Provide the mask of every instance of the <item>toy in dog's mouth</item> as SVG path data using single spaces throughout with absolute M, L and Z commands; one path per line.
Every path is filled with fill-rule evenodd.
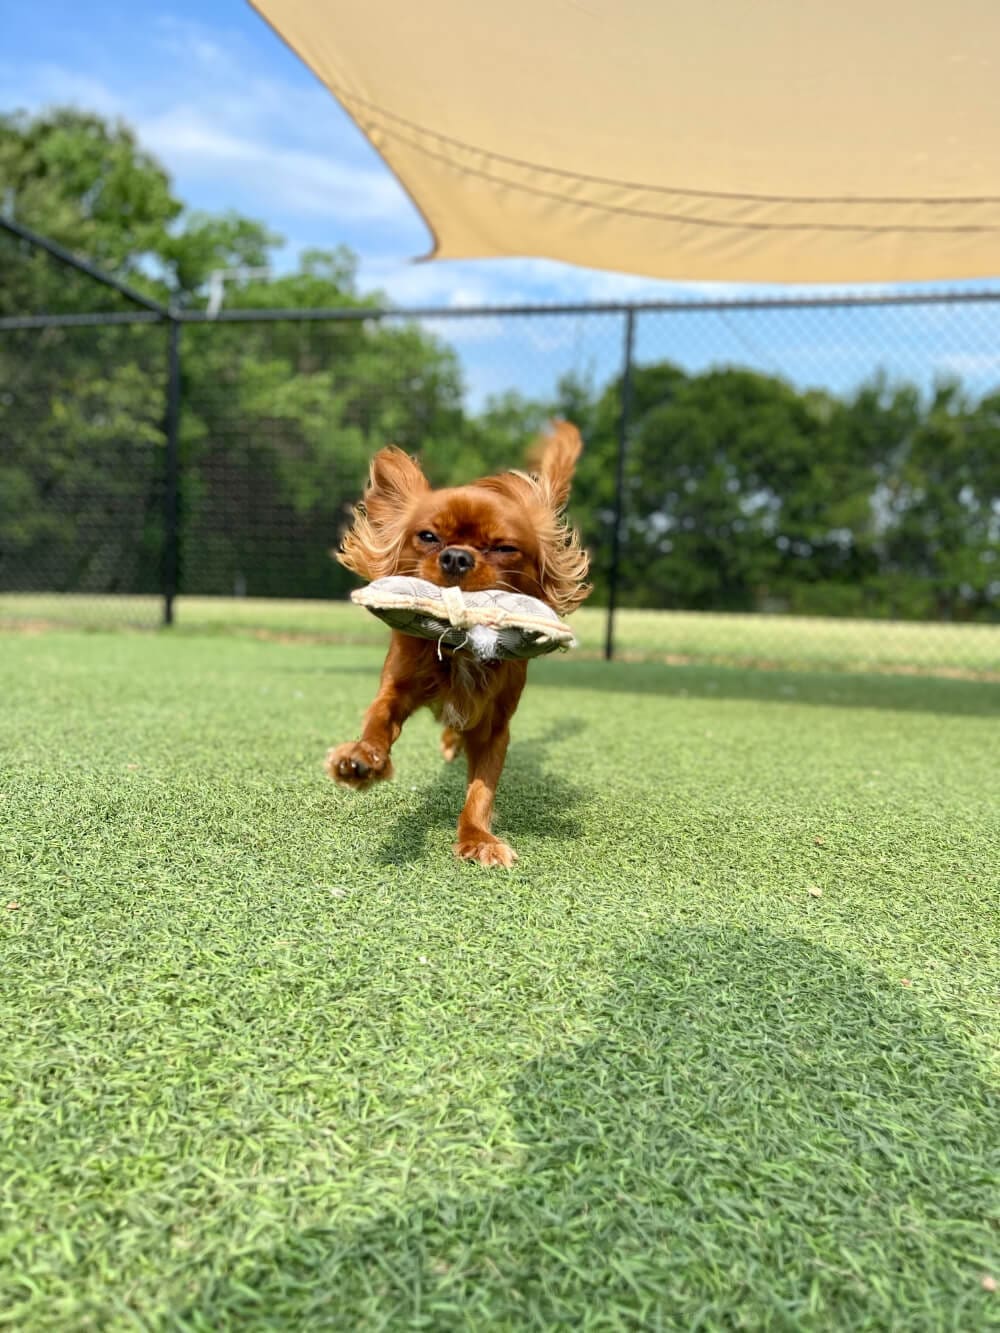
M 464 592 L 456 587 L 441 587 L 422 579 L 400 575 L 381 578 L 351 594 L 351 600 L 399 631 L 438 642 L 439 647 L 468 651 L 481 660 L 525 659 L 576 646 L 573 634 L 549 605 L 525 594 L 498 590 Z

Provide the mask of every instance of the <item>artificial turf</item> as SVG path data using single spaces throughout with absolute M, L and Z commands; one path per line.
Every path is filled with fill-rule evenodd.
M 890 671 L 985 679 L 1000 683 L 1000 624 L 859 619 L 775 614 L 645 610 L 619 607 L 614 619 L 614 641 L 621 660 L 816 670 Z M 358 646 L 383 644 L 386 632 L 381 622 L 345 601 L 183 596 L 173 606 L 177 631 L 304 639 Z M 163 617 L 160 597 L 0 593 L 0 633 L 7 629 L 157 627 Z M 577 658 L 603 657 L 608 613 L 602 606 L 584 605 L 573 617 L 572 626 L 579 642 Z
M 463 774 L 441 764 L 430 718 L 414 718 L 396 748 L 397 781 L 360 796 L 334 789 L 320 771 L 325 745 L 352 737 L 377 680 L 376 650 L 207 636 L 46 633 L 0 637 L 0 894 L 3 1107 L 0 1116 L 0 1326 L 39 1329 L 975 1329 L 1000 1326 L 996 1061 L 1000 854 L 996 792 L 1000 705 L 995 684 L 554 660 L 533 664 L 500 794 L 497 825 L 521 854 L 513 871 L 487 871 L 450 857 Z

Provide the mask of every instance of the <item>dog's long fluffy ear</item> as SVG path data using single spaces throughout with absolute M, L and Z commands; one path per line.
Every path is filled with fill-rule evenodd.
M 377 453 L 371 461 L 369 479 L 362 501 L 353 511 L 353 525 L 346 534 L 337 557 L 342 564 L 365 579 L 372 580 L 390 575 L 396 571 L 412 500 L 431 489 L 418 463 L 398 447 L 388 446 Z
M 529 468 L 538 475 L 547 503 L 557 514 L 564 508 L 568 500 L 576 463 L 582 450 L 582 440 L 578 429 L 567 421 L 559 420 L 553 423 L 549 433 L 536 442 L 529 455 Z
M 376 453 L 371 462 L 369 481 L 365 494 L 364 501 L 370 514 L 372 505 L 386 504 L 395 507 L 404 506 L 413 498 L 429 490 L 429 484 L 416 460 L 396 446 L 387 446 Z
M 568 500 L 576 463 L 582 450 L 581 434 L 571 423 L 561 420 L 553 423 L 550 431 L 537 442 L 529 454 L 529 466 L 535 475 L 534 484 L 545 509 L 538 515 L 536 526 L 539 541 L 541 581 L 546 600 L 561 614 L 568 614 L 586 598 L 590 590 L 586 580 L 590 559 L 581 544 L 578 532 L 571 528 L 562 512 Z

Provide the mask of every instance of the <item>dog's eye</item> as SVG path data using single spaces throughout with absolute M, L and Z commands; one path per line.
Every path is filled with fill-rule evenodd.
M 518 547 L 508 544 L 502 544 L 493 547 L 492 549 L 494 553 L 505 554 L 518 554 Z
M 437 544 L 439 539 L 434 533 L 428 530 L 424 530 L 417 533 L 418 540 L 430 544 Z

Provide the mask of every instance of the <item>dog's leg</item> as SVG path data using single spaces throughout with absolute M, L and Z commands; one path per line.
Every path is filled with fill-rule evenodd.
M 356 789 L 362 789 L 394 775 L 389 753 L 407 718 L 417 709 L 430 701 L 440 672 L 432 644 L 394 631 L 383 667 L 378 694 L 365 716 L 360 740 L 334 747 L 327 753 L 325 767 L 330 777 L 339 784 Z
M 442 732 L 441 743 L 441 750 L 444 761 L 451 763 L 461 751 L 464 743 L 462 734 L 450 726 L 446 726 Z
M 425 700 L 421 692 L 401 685 L 387 673 L 383 678 L 378 694 L 365 716 L 361 739 L 329 749 L 324 765 L 329 776 L 339 784 L 355 789 L 362 789 L 393 776 L 393 768 L 390 757 L 391 746 L 399 736 L 404 722 Z
M 458 824 L 458 840 L 454 848 L 455 854 L 462 858 L 477 861 L 484 865 L 510 867 L 517 858 L 513 848 L 490 832 L 496 788 L 504 763 L 509 742 L 509 730 L 505 719 L 502 724 L 494 727 L 487 725 L 464 734 L 468 765 L 468 788 L 465 803 Z
M 393 776 L 393 768 L 390 757 L 391 746 L 397 738 L 406 719 L 418 705 L 420 701 L 395 689 L 387 690 L 382 688 L 365 716 L 361 739 L 329 749 L 324 765 L 329 776 L 339 784 L 356 789 L 361 789 Z

